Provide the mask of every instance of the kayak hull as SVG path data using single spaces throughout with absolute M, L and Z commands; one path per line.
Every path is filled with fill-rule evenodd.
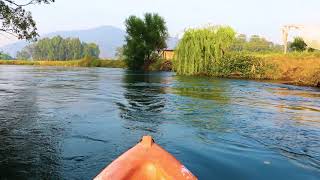
M 115 160 L 102 171 L 99 175 L 95 177 L 95 180 L 107 180 L 111 179 L 124 180 L 142 180 L 146 179 L 150 180 L 187 180 L 185 179 L 192 180 L 197 179 L 191 172 L 174 157 L 169 153 L 161 147 L 154 142 L 151 136 L 144 136 L 141 141 L 137 145 L 130 149 Z

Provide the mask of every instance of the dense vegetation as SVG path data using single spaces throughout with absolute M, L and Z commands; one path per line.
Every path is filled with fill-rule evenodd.
M 283 50 L 283 46 L 281 45 L 279 45 L 267 40 L 264 38 L 257 35 L 253 35 L 248 39 L 246 35 L 242 34 L 239 34 L 236 38 L 231 47 L 232 52 L 233 51 L 240 52 L 259 52 L 263 53 L 274 52 L 282 52 Z
M 301 52 L 306 50 L 307 49 L 307 45 L 302 38 L 298 37 L 295 37 L 293 42 L 289 44 L 290 51 L 299 51 Z
M 148 70 L 150 65 L 154 63 L 160 59 L 160 54 L 163 49 L 166 48 L 166 40 L 168 36 L 167 28 L 164 19 L 157 14 L 146 13 L 144 16 L 144 19 L 134 16 L 130 16 L 125 22 L 127 35 L 126 38 L 126 43 L 123 48 L 123 53 L 125 61 L 129 69 L 136 70 Z
M 30 12 L 24 9 L 27 5 L 46 3 L 46 4 L 56 1 L 54 0 L 30 0 L 26 2 L 27 1 L 5 0 L 1 0 L 0 3 L 0 22 L 1 26 L 0 28 L 0 32 L 4 32 L 15 36 L 19 38 L 20 39 L 35 40 L 36 39 L 38 35 L 35 21 L 34 21 Z
M 88 57 L 80 60 L 56 61 L 40 61 L 20 60 L 0 60 L 0 64 L 7 65 L 27 65 L 46 66 L 55 66 L 74 67 L 99 67 L 118 68 L 126 68 L 124 61 L 118 60 L 105 60 L 89 58 Z
M 98 58 L 100 53 L 98 45 L 91 43 L 88 44 L 80 41 L 79 38 L 68 38 L 64 39 L 59 36 L 51 38 L 46 38 L 42 39 L 37 42 L 27 46 L 23 49 L 17 53 L 17 59 L 28 60 L 26 59 L 39 60 L 65 60 L 80 59 L 85 57 L 89 57 Z
M 230 47 L 234 41 L 236 32 L 232 28 L 228 27 L 218 26 L 212 26 L 207 28 L 199 29 L 191 29 L 187 30 L 178 45 L 175 52 L 174 64 L 174 68 L 177 73 L 183 75 L 194 75 L 201 74 L 214 75 L 219 72 L 222 63 L 223 57 Z
M 0 52 L 0 60 L 9 60 L 13 59 L 10 55 L 2 52 Z
M 216 26 L 199 29 L 191 29 L 187 30 L 178 45 L 175 51 L 174 66 L 174 70 L 180 75 L 207 75 L 221 77 L 246 78 L 255 79 L 276 80 L 298 85 L 320 86 L 320 51 L 308 52 L 305 44 L 302 39 L 296 38 L 290 45 L 290 53 L 284 55 L 281 51 L 281 46 L 271 43 L 264 39 L 257 36 L 251 37 L 248 42 L 243 34 L 235 38 L 235 32 L 229 27 Z

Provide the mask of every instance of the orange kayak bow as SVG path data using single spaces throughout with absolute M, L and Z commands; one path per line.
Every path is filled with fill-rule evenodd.
M 155 143 L 151 136 L 144 136 L 141 141 L 137 145 L 130 149 L 115 160 L 102 171 L 99 175 L 95 177 L 95 180 L 147 180 L 196 180 L 197 178 L 183 165 L 174 157 L 172 155 Z

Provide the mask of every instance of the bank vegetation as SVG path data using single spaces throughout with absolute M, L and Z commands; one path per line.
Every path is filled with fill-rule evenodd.
M 126 68 L 125 62 L 121 60 L 116 60 L 98 59 L 88 58 L 89 57 L 78 60 L 56 61 L 46 61 L 42 60 L 38 61 L 28 60 L 0 60 L 0 65 L 26 65 L 45 66 L 55 66 L 74 67 L 99 67 L 118 68 Z
M 248 40 L 241 35 L 237 37 L 235 32 L 231 27 L 225 26 L 211 26 L 206 28 L 194 29 L 190 29 L 185 32 L 183 37 L 180 41 L 175 51 L 175 56 L 173 62 L 173 70 L 179 75 L 202 75 L 218 77 L 237 78 L 268 80 L 274 80 L 290 84 L 312 86 L 320 86 L 320 52 L 303 48 L 295 48 L 294 44 L 290 45 L 291 48 L 296 50 L 284 55 L 281 51 L 282 47 L 271 43 L 257 36 L 253 36 Z M 301 50 L 298 53 L 297 49 Z

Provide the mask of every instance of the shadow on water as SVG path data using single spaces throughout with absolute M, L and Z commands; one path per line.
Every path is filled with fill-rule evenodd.
M 124 73 L 122 81 L 124 90 L 124 94 L 125 101 L 119 102 L 116 103 L 119 108 L 120 112 L 120 117 L 125 120 L 124 127 L 130 130 L 136 130 L 145 132 L 150 133 L 158 133 L 158 127 L 162 122 L 162 114 L 161 114 L 164 109 L 166 102 L 166 100 L 163 95 L 164 93 L 164 89 L 161 85 L 163 78 L 161 74 L 126 71 Z
M 226 108 L 229 104 L 230 99 L 228 93 L 231 87 L 228 82 L 210 78 L 198 77 L 179 76 L 175 76 L 175 80 L 173 84 L 167 91 L 170 93 L 175 94 L 175 101 L 171 102 L 170 107 L 176 107 L 172 111 L 179 114 L 181 121 L 187 124 L 200 130 L 198 135 L 202 140 L 202 136 L 205 135 L 204 130 L 219 132 L 223 132 L 228 131 L 228 124 L 229 122 L 227 117 L 228 115 L 228 108 Z
M 180 76 L 176 76 L 175 79 L 177 81 L 176 86 L 172 87 L 172 93 L 178 94 L 179 95 L 206 100 L 210 100 L 220 104 L 226 104 L 228 103 L 230 98 L 229 99 L 228 93 L 230 86 L 227 82 L 222 80 L 206 77 L 200 77 Z
M 3 91 L 0 94 L 1 99 L 0 106 L 0 179 L 59 179 L 59 175 L 60 157 L 58 156 L 60 136 L 62 131 L 61 127 L 58 122 L 51 121 L 49 116 L 42 114 L 39 109 L 37 96 L 38 91 L 29 84 L 29 88 L 20 88 L 18 84 L 10 86 L 1 86 L 1 89 L 4 90 L 8 87 L 10 90 Z M 25 83 L 20 79 L 15 79 L 15 81 Z

